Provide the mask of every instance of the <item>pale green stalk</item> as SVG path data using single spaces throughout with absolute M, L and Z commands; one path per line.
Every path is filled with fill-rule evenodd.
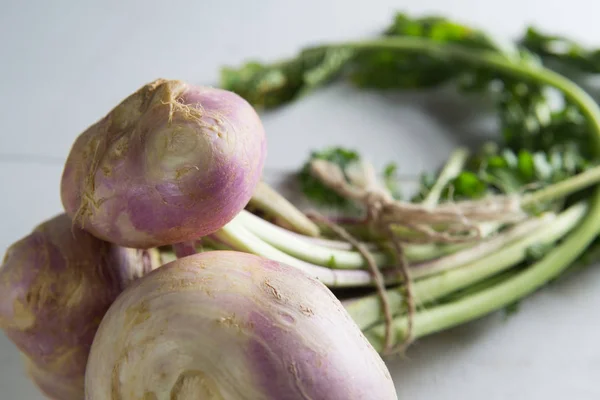
M 543 224 L 525 238 L 464 266 L 446 272 L 413 282 L 413 292 L 416 304 L 420 306 L 431 303 L 447 295 L 493 276 L 525 261 L 530 248 L 535 245 L 548 245 L 556 242 L 580 223 L 585 215 L 588 206 L 582 203 L 570 208 L 554 218 L 545 220 Z M 381 320 L 382 316 L 382 310 L 379 296 L 374 294 L 358 299 L 344 302 L 345 307 L 358 325 L 364 329 Z M 398 289 L 386 291 L 393 309 L 397 310 L 396 315 L 405 311 L 402 307 L 403 298 Z
M 449 158 L 446 164 L 440 173 L 434 185 L 421 203 L 426 206 L 433 207 L 438 203 L 442 194 L 443 190 L 447 185 L 451 181 L 459 175 L 463 168 L 468 158 L 469 152 L 467 148 L 459 148 L 454 151 Z

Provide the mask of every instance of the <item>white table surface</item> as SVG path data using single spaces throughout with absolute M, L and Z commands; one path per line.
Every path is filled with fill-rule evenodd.
M 0 2 L 0 169 L 1 205 L 0 252 L 32 229 L 36 224 L 62 211 L 58 191 L 62 163 L 75 136 L 139 86 L 159 76 L 213 85 L 223 64 L 237 65 L 251 56 L 269 60 L 291 54 L 301 46 L 317 42 L 354 38 L 377 32 L 390 21 L 396 9 L 414 13 L 435 12 L 484 27 L 488 32 L 509 38 L 520 34 L 528 23 L 600 46 L 600 2 L 585 0 L 556 1 L 552 7 L 547 0 L 489 1 L 478 0 L 362 1 L 303 0 L 137 1 L 4 1 Z M 599 399 L 600 366 L 600 269 L 591 268 L 571 279 L 546 289 L 527 300 L 516 315 L 506 320 L 500 313 L 415 343 L 405 359 L 388 360 L 401 399 Z M 453 147 L 465 140 L 465 122 L 476 113 L 465 100 L 402 96 L 392 101 L 375 94 L 338 87 L 322 91 L 264 119 L 269 141 L 268 170 L 297 168 L 311 149 L 334 143 L 359 148 L 379 165 L 388 160 L 397 160 L 403 173 L 414 174 L 441 163 Z M 0 400 L 42 398 L 25 377 L 18 353 L 4 335 L 0 335 Z

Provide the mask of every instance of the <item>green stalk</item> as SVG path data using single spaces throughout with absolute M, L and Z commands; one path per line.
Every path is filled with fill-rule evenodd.
M 366 263 L 361 254 L 355 251 L 330 249 L 312 244 L 295 235 L 288 232 L 284 229 L 270 223 L 248 212 L 242 211 L 237 217 L 246 228 L 261 239 L 267 242 L 278 249 L 292 256 L 311 263 L 338 269 L 355 269 L 366 268 Z M 393 261 L 392 257 L 380 252 L 373 251 L 372 254 L 378 266 L 390 265 Z
M 583 202 L 564 211 L 557 217 L 549 220 L 534 232 L 518 241 L 511 244 L 494 253 L 490 254 L 462 267 L 418 281 L 415 288 L 415 295 L 424 303 L 431 302 L 455 291 L 461 289 L 520 263 L 526 260 L 529 248 L 535 245 L 549 245 L 559 240 L 576 226 L 584 217 L 587 207 Z
M 596 166 L 562 181 L 551 185 L 527 195 L 525 195 L 521 201 L 521 206 L 525 208 L 541 203 L 568 196 L 568 195 L 600 182 L 600 166 Z
M 305 235 L 314 237 L 319 236 L 320 232 L 319 227 L 284 197 L 264 182 L 260 182 L 257 187 L 249 203 L 250 207 L 257 208 L 278 219 L 282 222 L 289 226 L 295 231 Z
M 520 272 L 520 268 L 512 268 L 492 276 L 458 291 L 453 293 L 438 300 L 438 302 L 445 303 L 456 301 L 462 299 L 467 296 L 472 295 L 476 293 L 481 292 L 506 280 L 514 276 Z
M 440 244 L 435 243 L 417 244 L 406 244 L 403 249 L 407 260 L 414 263 L 423 262 L 436 259 L 445 256 L 456 253 L 462 250 L 472 248 L 477 245 L 477 242 L 466 242 L 462 243 Z M 483 223 L 479 226 L 480 230 L 481 239 L 487 238 L 498 231 L 502 226 L 502 224 L 497 222 L 491 222 L 487 223 Z
M 307 262 L 335 269 L 366 269 L 366 263 L 361 254 L 355 251 L 328 247 L 314 243 L 296 234 L 269 222 L 246 211 L 242 211 L 236 218 L 247 229 L 259 238 L 276 248 L 294 257 Z M 406 245 L 404 251 L 408 262 L 421 262 L 431 260 L 475 246 L 474 242 L 442 245 L 430 244 L 422 244 Z M 383 267 L 390 267 L 393 263 L 393 257 L 387 254 L 373 250 L 372 254 L 378 266 Z M 499 229 L 500 224 L 482 224 L 482 237 L 487 237 Z
M 411 278 L 415 280 L 446 272 L 460 267 L 476 261 L 512 244 L 517 241 L 522 241 L 540 226 L 545 224 L 556 215 L 547 213 L 540 217 L 528 219 L 512 226 L 502 232 L 487 240 L 478 242 L 473 246 L 437 259 L 413 265 L 411 265 Z
M 592 240 L 582 240 L 588 237 L 594 238 L 598 232 L 598 221 L 600 217 L 600 196 L 597 191 L 591 200 L 590 210 L 580 226 L 559 245 L 544 258 L 513 277 L 484 291 L 454 302 L 420 311 L 414 316 L 412 336 L 415 339 L 459 325 L 482 317 L 492 312 L 503 308 L 523 298 L 541 287 L 564 271 L 587 247 Z M 381 324 L 367 330 L 365 334 L 375 348 L 382 351 L 385 327 Z M 407 317 L 394 318 L 393 326 L 396 338 L 401 340 L 406 334 Z
M 324 284 L 330 287 L 360 287 L 375 285 L 370 272 L 363 270 L 336 270 L 305 262 L 285 253 L 265 242 L 255 235 L 244 226 L 238 218 L 235 218 L 211 236 L 217 240 L 225 243 L 233 249 L 250 253 L 295 267 L 320 281 Z M 387 283 L 396 283 L 399 279 L 393 275 Z
M 262 219 L 246 211 L 242 211 L 236 218 L 244 227 L 259 239 L 290 256 L 309 263 L 335 269 L 366 269 L 364 258 L 359 252 L 329 248 L 312 243 L 298 235 Z M 461 266 L 495 251 L 528 234 L 544 221 L 539 218 L 516 225 L 507 231 L 478 244 L 468 243 L 440 246 L 430 246 L 428 255 L 430 260 L 419 264 L 413 264 L 411 274 L 412 278 L 421 278 L 429 276 Z M 378 266 L 383 268 L 392 266 L 393 260 L 391 256 L 373 250 L 372 254 Z M 407 245 L 405 250 L 407 254 L 412 254 L 411 249 L 417 249 L 425 245 Z M 488 230 L 497 229 L 498 225 L 487 224 Z M 407 257 L 409 262 L 415 261 L 411 257 Z M 486 236 L 492 232 L 485 232 Z
M 443 190 L 450 181 L 460 174 L 467 160 L 469 152 L 466 148 L 458 148 L 451 155 L 440 173 L 436 182 L 422 202 L 423 205 L 433 207 L 438 203 L 442 194 Z
M 585 203 L 579 203 L 564 211 L 556 218 L 548 220 L 523 240 L 516 242 L 482 258 L 456 269 L 438 275 L 415 281 L 412 286 L 416 304 L 420 306 L 432 303 L 452 293 L 470 286 L 513 267 L 526 260 L 529 248 L 535 245 L 547 245 L 556 242 L 581 222 L 588 208 Z M 362 329 L 366 329 L 381 320 L 382 310 L 379 296 L 375 294 L 358 299 L 344 302 L 345 307 L 355 321 Z M 392 307 L 400 314 L 404 312 L 402 294 L 397 290 L 388 290 L 387 294 Z

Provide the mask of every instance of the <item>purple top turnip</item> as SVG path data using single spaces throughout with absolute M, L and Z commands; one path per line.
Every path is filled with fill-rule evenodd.
M 93 338 L 102 318 L 110 305 L 130 282 L 159 266 L 160 260 L 156 250 L 137 250 L 120 247 L 103 241 L 73 226 L 71 221 L 66 214 L 61 214 L 41 224 L 30 234 L 9 247 L 0 270 L 0 327 L 25 356 L 31 378 L 46 395 L 53 399 L 66 400 L 82 400 L 85 367 Z
M 165 399 L 332 400 L 397 400 L 394 386 L 385 364 L 337 299 L 323 284 L 295 268 L 250 254 L 231 251 L 212 251 L 182 258 L 165 265 L 134 282 L 112 305 L 101 324 L 92 346 L 86 373 L 86 400 L 141 399 L 161 400 Z
M 101 239 L 126 247 L 147 248 L 191 241 L 216 231 L 236 216 L 248 203 L 260 179 L 266 155 L 266 139 L 262 124 L 256 111 L 243 98 L 232 92 L 214 88 L 194 86 L 181 81 L 159 79 L 143 87 L 123 101 L 103 118 L 89 128 L 76 139 L 66 162 L 61 183 L 61 197 L 66 212 L 77 224 Z

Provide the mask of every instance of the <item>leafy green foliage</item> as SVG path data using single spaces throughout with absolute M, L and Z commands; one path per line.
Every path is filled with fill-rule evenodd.
M 356 56 L 351 80 L 358 86 L 384 89 L 397 88 L 412 89 L 416 88 L 420 89 L 438 86 L 463 76 L 466 71 L 475 72 L 473 68 L 455 60 L 449 60 L 438 54 L 434 55 L 419 53 L 403 53 L 393 50 L 374 49 L 362 52 Z M 398 13 L 393 22 L 384 32 L 384 36 L 397 37 L 425 38 L 438 43 L 453 44 L 481 50 L 499 50 L 494 42 L 482 32 L 440 17 L 409 18 L 405 13 Z M 472 78 L 473 83 L 478 79 Z
M 302 51 L 295 58 L 271 64 L 265 64 L 254 61 L 245 64 L 238 68 L 225 67 L 221 72 L 221 87 L 238 93 L 256 107 L 263 108 L 273 108 L 289 102 L 319 87 L 346 76 L 347 71 L 355 84 L 362 87 L 388 88 L 420 88 L 436 86 L 465 74 L 465 64 L 418 53 L 406 54 L 391 50 L 367 50 L 359 51 L 346 48 L 319 48 Z M 475 49 L 482 49 L 500 51 L 504 50 L 482 32 L 470 28 L 439 17 L 429 17 L 413 19 L 399 12 L 392 24 L 384 31 L 383 35 L 425 38 L 441 43 L 451 43 Z M 473 86 L 482 79 L 472 77 L 465 79 L 465 86 Z
M 346 49 L 326 49 L 322 50 L 299 53 L 298 57 L 269 65 L 253 61 L 245 64 L 239 68 L 224 67 L 221 71 L 221 87 L 234 92 L 243 97 L 255 107 L 267 109 L 280 106 L 308 93 L 315 88 L 322 86 L 334 79 L 341 73 L 347 61 L 352 58 L 353 52 Z
M 454 201 L 481 198 L 489 194 L 521 194 L 527 190 L 535 190 L 568 178 L 590 167 L 591 163 L 582 156 L 577 146 L 568 143 L 564 144 L 558 143 L 547 151 L 531 151 L 523 149 L 517 152 L 509 148 L 502 148 L 494 143 L 488 143 L 481 150 L 470 157 L 463 171 L 446 185 L 442 193 L 441 199 Z M 426 173 L 421 176 L 421 186 L 419 192 L 411 201 L 420 202 L 425 198 L 435 183 L 437 176 L 431 173 Z
M 483 63 L 467 62 L 449 58 L 449 53 L 440 52 L 384 50 L 376 48 L 344 48 L 327 46 L 303 50 L 294 58 L 269 65 L 251 62 L 237 69 L 227 68 L 222 69 L 222 87 L 236 92 L 258 107 L 269 108 L 280 106 L 324 85 L 348 77 L 356 86 L 384 89 L 425 89 L 450 83 L 463 92 L 487 95 L 496 100 L 498 120 L 505 146 L 517 153 L 521 150 L 549 152 L 559 144 L 570 149 L 575 149 L 586 159 L 590 160 L 590 136 L 582 113 L 560 93 L 530 80 L 508 75 Z M 596 52 L 586 51 L 567 39 L 543 35 L 530 28 L 521 43 L 500 43 L 479 30 L 436 16 L 413 18 L 400 12 L 382 33 L 382 37 L 390 37 L 456 47 L 466 51 L 472 51 L 474 56 L 487 53 L 497 55 L 514 63 L 535 69 L 544 57 L 560 58 L 564 60 L 578 60 L 576 64 L 586 71 L 594 71 L 592 65 L 598 66 Z
M 532 27 L 529 27 L 524 37 L 520 42 L 524 47 L 548 60 L 559 63 L 568 68 L 587 73 L 596 73 L 600 72 L 600 50 L 590 50 L 585 48 L 574 41 L 563 36 L 546 34 Z
M 576 144 L 580 153 L 589 158 L 590 140 L 581 112 L 561 94 L 544 86 L 479 65 L 440 58 L 439 54 L 415 53 L 403 53 L 391 50 L 374 50 L 357 55 L 353 75 L 354 82 L 361 86 L 380 88 L 402 88 L 423 89 L 444 84 L 453 84 L 462 92 L 488 94 L 496 101 L 499 125 L 505 145 L 513 150 L 546 151 L 560 143 Z M 404 14 L 398 14 L 391 26 L 386 29 L 385 35 L 390 36 L 423 38 L 433 42 L 499 54 L 517 63 L 535 68 L 540 62 L 539 55 L 511 43 L 502 45 L 481 31 L 438 17 L 412 19 Z
M 501 149 L 495 146 L 489 146 L 469 161 L 468 168 L 473 171 L 497 193 L 513 193 L 520 192 L 527 188 L 539 188 L 560 181 L 581 171 L 587 167 L 587 162 L 576 149 L 558 145 L 548 151 L 530 151 L 522 148 L 518 153 L 508 148 Z
M 510 194 L 521 193 L 528 189 L 537 189 L 563 180 L 586 169 L 590 164 L 579 152 L 576 147 L 557 145 L 548 152 L 522 150 L 517 153 L 507 148 L 501 148 L 491 142 L 479 152 L 470 157 L 464 170 L 444 188 L 441 199 L 454 201 L 481 198 L 489 194 Z M 315 158 L 328 160 L 340 166 L 344 170 L 349 164 L 362 160 L 357 151 L 337 147 L 312 152 L 309 159 L 302 168 L 299 177 L 302 191 L 307 197 L 318 204 L 347 208 L 349 202 L 327 187 L 310 173 L 309 162 Z M 383 170 L 383 182 L 396 199 L 402 198 L 397 176 L 397 165 L 391 162 Z M 433 173 L 423 173 L 420 178 L 421 186 L 419 192 L 411 201 L 418 202 L 424 199 L 436 182 L 437 176 Z
M 301 69 L 300 63 L 291 62 L 278 65 L 270 66 L 255 62 L 250 62 L 238 69 L 223 68 L 221 72 L 221 87 L 239 94 L 252 104 L 258 107 L 268 107 L 278 105 L 289 100 L 301 84 L 298 74 L 293 72 Z

